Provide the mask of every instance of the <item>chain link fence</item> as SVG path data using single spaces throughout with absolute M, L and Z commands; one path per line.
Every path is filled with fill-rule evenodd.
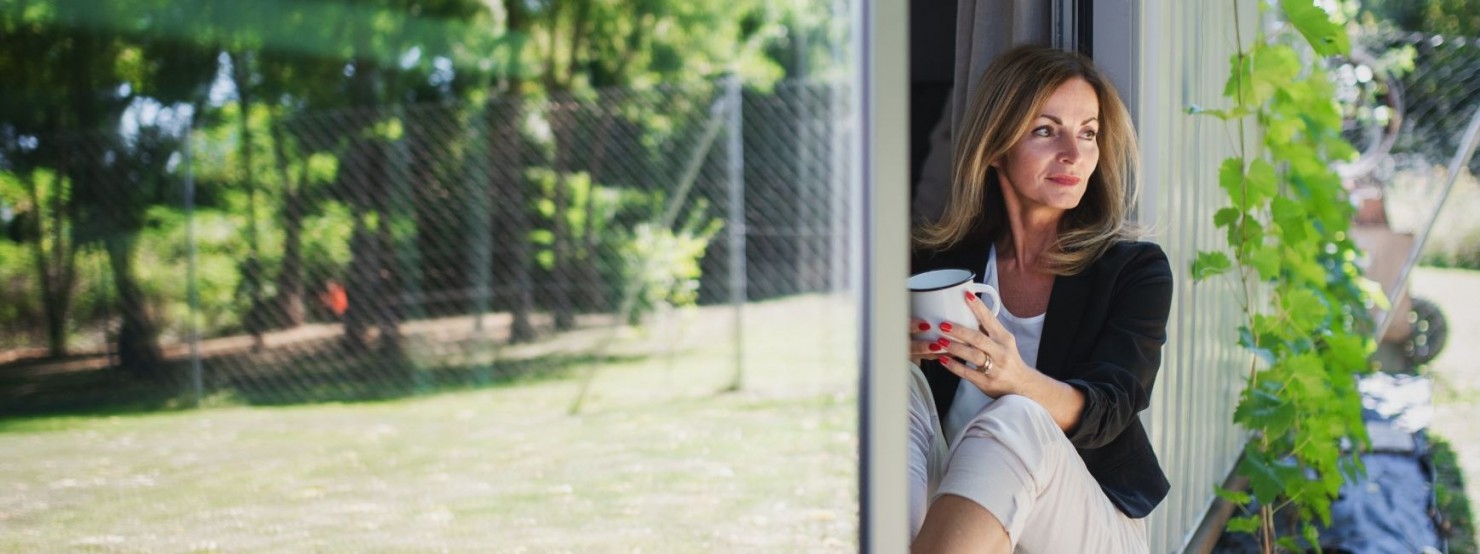
M 13 240 L 2 241 L 0 410 L 16 413 L 126 405 L 187 405 L 222 396 L 255 404 L 392 397 L 600 367 L 603 356 L 655 354 L 673 346 L 623 339 L 626 324 L 655 328 L 696 309 L 711 331 L 704 347 L 734 360 L 736 386 L 743 380 L 746 349 L 771 348 L 788 338 L 748 337 L 741 333 L 747 302 L 848 291 L 850 182 L 847 89 L 836 83 L 787 80 L 768 90 L 745 90 L 734 80 L 493 100 L 473 105 L 421 105 L 301 112 L 277 105 L 233 103 L 198 118 L 182 107 L 140 106 L 115 133 L 23 137 L 21 153 L 8 161 L 1 218 Z M 795 316 L 815 319 L 818 330 L 835 326 L 840 313 L 823 310 Z M 852 339 L 842 327 L 824 340 Z
M 1344 109 L 1345 134 L 1360 153 L 1356 160 L 1337 167 L 1347 183 L 1357 208 L 1352 235 L 1365 252 L 1366 275 L 1376 281 L 1391 299 L 1391 316 L 1374 307 L 1374 321 L 1393 320 L 1381 333 L 1381 343 L 1397 348 L 1378 350 L 1384 366 L 1412 367 L 1429 362 L 1443 349 L 1448 333 L 1442 312 L 1431 299 L 1408 297 L 1407 278 L 1414 249 L 1420 249 L 1418 262 L 1434 265 L 1480 268 L 1480 224 L 1469 214 L 1480 208 L 1480 189 L 1474 176 L 1480 168 L 1480 158 L 1460 159 L 1452 187 L 1449 166 L 1462 153 L 1464 131 L 1480 105 L 1480 41 L 1465 37 L 1370 31 L 1353 35 L 1354 52 L 1349 59 L 1335 61 L 1331 75 L 1339 103 Z

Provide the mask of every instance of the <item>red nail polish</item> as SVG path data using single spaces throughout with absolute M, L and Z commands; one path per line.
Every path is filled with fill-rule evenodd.
M 948 322 L 942 322 L 939 326 L 942 332 L 951 332 L 953 326 Z
M 943 348 L 947 347 L 950 343 L 949 339 L 942 337 L 934 344 L 936 344 Z
M 918 330 L 921 331 L 928 331 L 930 328 L 930 324 L 927 322 L 921 322 L 918 326 Z
M 929 345 L 929 350 L 933 351 L 939 351 L 943 348 L 940 344 L 933 343 Z
M 968 291 L 964 294 L 968 302 L 973 302 L 978 300 L 977 296 L 973 293 Z
M 947 365 L 949 362 L 949 357 L 945 356 L 940 356 L 942 357 L 938 358 L 938 362 L 942 364 L 943 365 Z

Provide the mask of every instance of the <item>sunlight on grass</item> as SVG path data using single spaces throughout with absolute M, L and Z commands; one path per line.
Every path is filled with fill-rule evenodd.
M 269 407 L 234 406 L 130 416 L 29 418 L 0 424 L 0 551 L 255 552 L 302 551 L 714 551 L 851 551 L 857 549 L 857 369 L 853 310 L 844 298 L 808 297 L 747 305 L 738 335 L 733 310 L 710 307 L 651 324 L 646 335 L 622 337 L 623 343 L 641 342 L 648 358 L 619 358 L 596 368 L 590 398 L 578 415 L 567 415 L 584 367 L 563 378 L 380 402 Z M 744 361 L 741 389 L 721 392 L 734 379 L 736 359 Z

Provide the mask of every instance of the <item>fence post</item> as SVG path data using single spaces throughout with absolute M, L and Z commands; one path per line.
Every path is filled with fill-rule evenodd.
M 203 371 L 200 353 L 200 333 L 199 329 L 200 313 L 197 267 L 197 248 L 193 215 L 195 200 L 195 185 L 193 177 L 193 160 L 191 146 L 193 131 L 193 114 L 186 126 L 182 152 L 184 171 L 184 197 L 186 226 L 187 256 L 187 300 L 189 307 L 188 339 L 191 371 L 192 405 L 196 407 L 201 406 L 203 394 Z
M 836 80 L 830 80 L 825 84 L 830 98 L 828 105 L 828 128 L 830 143 L 829 190 L 831 208 L 829 214 L 830 259 L 831 275 L 828 292 L 851 290 L 851 285 L 848 281 L 849 272 L 847 252 L 848 224 L 847 218 L 849 206 L 850 180 L 849 168 L 853 166 L 849 158 L 852 143 L 849 137 L 852 130 L 848 110 L 849 91 L 840 90 L 845 86 Z
M 730 75 L 725 81 L 728 108 L 728 135 L 727 176 L 729 196 L 728 217 L 728 240 L 730 263 L 730 294 L 734 312 L 735 372 L 728 390 L 739 390 L 743 382 L 744 355 L 743 310 L 747 295 L 746 230 L 744 195 L 744 150 L 743 139 L 742 86 L 738 75 Z

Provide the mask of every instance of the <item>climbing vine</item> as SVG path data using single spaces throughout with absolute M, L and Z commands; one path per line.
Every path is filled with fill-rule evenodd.
M 1189 109 L 1194 114 L 1222 119 L 1237 135 L 1237 155 L 1223 161 L 1217 181 L 1230 202 L 1212 217 L 1216 227 L 1226 232 L 1227 248 L 1199 252 L 1191 268 L 1196 281 L 1222 275 L 1237 289 L 1244 317 L 1236 341 L 1251 354 L 1244 389 L 1232 418 L 1251 434 L 1236 471 L 1249 481 L 1249 492 L 1219 489 L 1217 494 L 1240 506 L 1258 505 L 1229 521 L 1229 531 L 1255 533 L 1263 551 L 1318 549 L 1318 524 L 1330 525 L 1330 506 L 1346 476 L 1363 471 L 1359 459 L 1342 456 L 1343 444 L 1359 447 L 1367 442 L 1355 376 L 1366 371 L 1373 344 L 1364 330 L 1371 326 L 1364 303 L 1372 289 L 1354 262 L 1358 253 L 1347 230 L 1353 212 L 1330 162 L 1351 159 L 1356 152 L 1341 136 L 1342 117 L 1320 59 L 1350 54 L 1347 33 L 1310 0 L 1280 0 L 1286 28 L 1260 34 L 1247 50 L 1240 43 L 1224 93 L 1227 109 Z M 1276 514 L 1290 514 L 1296 526 L 1276 525 Z

